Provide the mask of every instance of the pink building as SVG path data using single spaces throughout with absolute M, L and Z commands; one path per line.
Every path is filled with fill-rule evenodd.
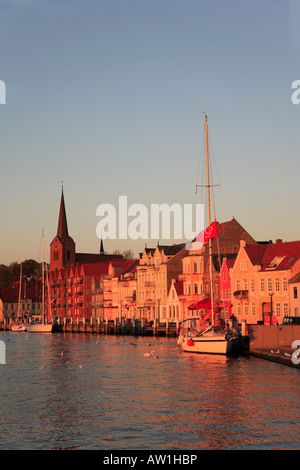
M 219 277 L 219 302 L 218 306 L 222 311 L 222 315 L 225 320 L 231 319 L 232 311 L 232 307 L 231 294 L 232 292 L 231 287 L 231 283 L 230 270 L 234 265 L 236 257 L 229 259 L 225 258 L 224 256 L 221 269 Z
M 140 261 L 138 260 L 125 261 L 111 261 L 108 272 L 103 281 L 103 311 L 104 319 L 113 320 L 117 319 L 121 322 L 121 319 L 130 320 L 136 317 L 137 312 L 136 305 L 136 292 L 137 288 L 136 277 L 136 267 Z
M 275 243 L 251 245 L 247 245 L 245 241 L 241 241 L 240 249 L 234 265 L 230 270 L 233 311 L 240 323 L 244 318 L 249 324 L 264 323 L 270 323 L 270 315 L 272 318 L 271 322 L 281 324 L 283 317 L 291 315 L 288 283 L 291 278 L 299 272 L 300 268 L 300 241 L 282 243 L 280 239 Z
M 182 260 L 182 274 L 179 275 L 178 279 L 183 281 L 183 293 L 180 297 L 182 304 L 182 320 L 204 313 L 207 308 L 207 302 L 211 295 L 211 289 L 209 269 L 209 263 L 208 242 L 199 250 L 190 250 Z M 222 223 L 217 223 L 217 228 L 218 238 L 212 239 L 213 278 L 213 282 L 214 302 L 218 303 L 221 299 L 220 294 L 220 286 L 219 275 L 222 265 L 223 258 L 230 259 L 236 257 L 239 250 L 240 240 L 245 238 L 250 245 L 256 245 L 255 241 L 237 221 L 234 217 L 230 221 Z

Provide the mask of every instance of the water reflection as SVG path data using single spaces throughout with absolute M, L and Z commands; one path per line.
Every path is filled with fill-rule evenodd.
M 181 353 L 174 339 L 132 338 L 71 334 L 40 335 L 0 333 L 1 339 L 7 342 L 7 365 L 0 368 L 1 385 L 0 418 L 1 429 L 0 448 L 63 449 L 244 449 L 299 448 L 299 438 L 296 433 L 299 420 L 298 393 L 300 382 L 298 370 L 252 358 L 228 358 L 221 356 L 206 356 Z M 153 350 L 156 354 L 145 357 L 145 353 Z

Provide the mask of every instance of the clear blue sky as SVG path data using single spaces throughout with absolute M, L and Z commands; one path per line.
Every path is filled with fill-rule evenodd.
M 235 217 L 255 239 L 261 240 L 281 238 L 286 241 L 300 239 L 299 202 L 299 140 L 300 106 L 291 103 L 292 82 L 300 78 L 300 1 L 281 0 L 0 0 L 0 79 L 6 83 L 6 105 L 0 105 L 0 149 L 1 173 L 0 196 L 0 264 L 40 257 L 41 229 L 45 231 L 46 258 L 50 258 L 48 247 L 56 233 L 62 180 L 63 180 L 69 230 L 79 252 L 98 252 L 100 242 L 96 235 L 96 207 L 102 203 L 117 204 L 119 195 L 127 195 L 129 204 L 142 203 L 149 207 L 151 203 L 197 203 L 195 192 L 200 154 L 203 143 L 204 110 L 208 112 L 209 129 L 219 184 L 217 217 L 221 222 Z M 122 242 L 105 240 L 106 251 L 130 248 L 137 254 L 145 244 L 145 240 Z

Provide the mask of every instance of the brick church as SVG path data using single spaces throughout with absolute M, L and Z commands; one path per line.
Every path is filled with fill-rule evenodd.
M 76 245 L 72 237 L 69 235 L 63 190 L 62 188 L 57 233 L 50 245 L 50 267 L 48 275 L 48 292 L 46 296 L 46 312 L 50 322 L 54 317 L 67 318 L 90 318 L 93 312 L 92 299 L 93 291 L 102 279 L 107 276 L 110 263 L 120 262 L 124 262 L 123 256 L 117 255 L 104 254 L 102 239 L 99 253 L 76 253 Z

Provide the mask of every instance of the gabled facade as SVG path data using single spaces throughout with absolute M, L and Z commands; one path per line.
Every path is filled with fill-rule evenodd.
M 300 270 L 300 241 L 283 243 L 278 239 L 276 243 L 260 244 L 253 246 L 249 246 L 243 241 L 241 241 L 240 249 L 235 263 L 233 267 L 230 271 L 231 281 L 233 312 L 237 317 L 239 321 L 246 319 L 247 323 L 253 324 L 258 323 L 267 323 L 281 324 L 284 316 L 290 315 L 290 300 L 288 284 L 289 279 Z
M 118 262 L 111 262 L 109 267 L 108 274 L 103 281 L 103 304 L 104 318 L 110 320 L 118 319 L 120 322 L 123 318 L 126 321 L 136 316 L 136 268 L 139 262 L 139 260 L 124 261 L 122 263 Z
M 139 256 L 139 264 L 137 267 L 137 318 L 145 318 L 150 320 L 166 318 L 167 312 L 167 299 L 170 286 L 173 278 L 176 279 L 181 272 L 182 266 L 182 259 L 186 254 L 185 244 L 166 246 L 159 245 L 154 249 L 145 248 L 143 253 Z
M 172 279 L 167 300 L 166 313 L 165 311 L 166 316 L 161 318 L 162 321 L 166 320 L 170 322 L 175 322 L 180 321 L 180 323 L 183 319 L 182 303 L 180 299 L 183 293 L 183 281 L 179 281 Z
M 183 294 L 181 298 L 184 319 L 202 314 L 205 310 L 201 306 L 201 301 L 206 302 L 206 299 L 211 297 L 210 268 L 208 248 L 208 243 L 205 243 L 203 247 L 199 250 L 189 250 L 183 260 L 182 273 L 178 278 L 183 281 Z M 214 302 L 218 303 L 222 300 L 220 296 L 219 275 L 221 268 L 223 259 L 235 258 L 239 250 L 240 240 L 245 238 L 250 245 L 256 245 L 256 242 L 246 230 L 234 219 L 223 223 L 217 223 L 217 228 L 218 238 L 212 239 L 213 281 L 213 286 Z M 226 314 L 226 310 L 222 313 Z
M 224 320 L 229 320 L 232 314 L 231 287 L 231 279 L 229 270 L 233 267 L 235 262 L 235 258 L 228 259 L 224 256 L 221 269 L 219 276 L 219 302 L 218 306 L 222 311 Z

